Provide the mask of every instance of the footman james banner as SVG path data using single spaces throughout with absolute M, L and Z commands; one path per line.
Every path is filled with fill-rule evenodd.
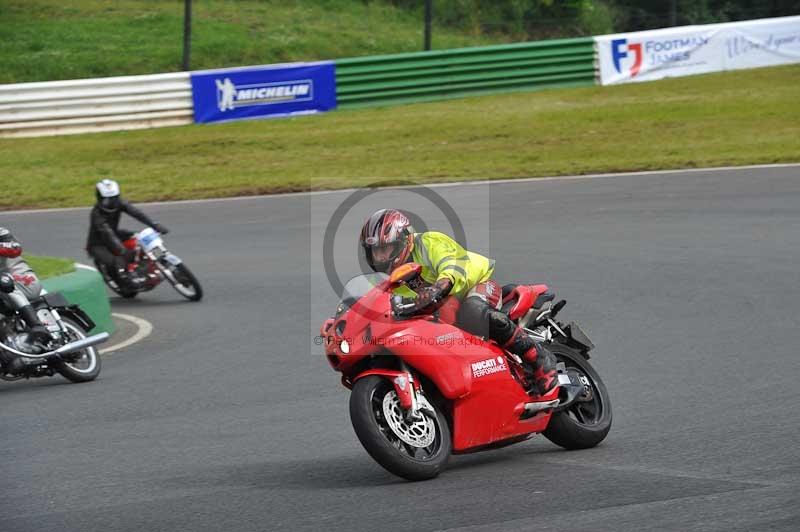
M 319 62 L 273 65 L 191 72 L 191 80 L 195 122 L 199 123 L 312 113 L 330 110 L 336 108 L 336 93 L 335 66 L 333 62 Z
M 777 18 L 718 24 L 680 27 L 595 37 L 600 68 L 600 78 L 603 85 L 641 81 L 729 70 L 770 66 L 800 62 L 800 17 L 783 17 Z

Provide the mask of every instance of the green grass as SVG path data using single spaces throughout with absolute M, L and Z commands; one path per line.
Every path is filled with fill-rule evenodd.
M 74 136 L 0 140 L 0 170 L 5 188 L 0 209 L 89 205 L 93 200 L 93 182 L 109 176 L 120 180 L 128 197 L 136 201 L 218 197 L 261 193 L 351 187 L 388 179 L 411 179 L 421 183 L 473 179 L 486 179 L 800 161 L 800 65 L 796 65 L 609 87 L 596 87 L 477 97 L 445 102 L 338 112 L 305 117 Z
M 27 256 L 26 254 L 25 259 L 35 272 L 40 279 L 44 279 L 71 272 L 75 270 L 74 261 L 67 259 L 51 257 L 35 256 Z
M 0 0 L 0 83 L 5 83 L 181 71 L 182 49 L 183 0 Z M 192 69 L 200 69 L 305 60 L 315 60 L 422 50 L 422 21 L 419 14 L 396 8 L 383 1 L 345 0 L 194 0 Z M 445 48 L 489 44 L 500 39 L 437 28 L 433 48 Z

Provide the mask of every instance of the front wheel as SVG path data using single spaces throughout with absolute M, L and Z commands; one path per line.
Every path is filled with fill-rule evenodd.
M 87 382 L 96 379 L 100 372 L 101 366 L 101 360 L 95 347 L 89 347 L 81 351 L 65 356 L 64 360 L 56 368 L 59 373 L 69 380 L 76 383 Z M 67 330 L 68 341 L 71 342 L 83 339 L 87 337 L 87 332 L 80 325 L 68 318 L 62 318 L 62 322 Z
M 434 404 L 435 418 L 420 412 L 420 419 L 407 420 L 393 385 L 386 377 L 368 376 L 357 381 L 353 387 L 349 405 L 352 425 L 358 438 L 371 457 L 389 472 L 409 480 L 424 480 L 436 477 L 441 471 L 449 458 L 452 444 L 449 427 L 439 408 Z
M 584 449 L 594 447 L 604 440 L 611 428 L 612 418 L 611 402 L 607 389 L 596 371 L 580 353 L 571 348 L 559 343 L 553 343 L 546 346 L 555 355 L 558 361 L 565 364 L 567 372 L 575 374 L 584 385 L 585 393 L 563 410 L 554 413 L 543 435 L 553 443 L 567 449 Z
M 176 291 L 190 301 L 198 301 L 202 299 L 203 295 L 203 290 L 198 280 L 185 264 L 181 263 L 171 268 L 172 278 L 168 277 L 168 279 L 172 284 Z

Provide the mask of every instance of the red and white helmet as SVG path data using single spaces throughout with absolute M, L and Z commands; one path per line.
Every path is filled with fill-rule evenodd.
M 382 209 L 372 214 L 365 222 L 362 228 L 359 240 L 365 252 L 367 262 L 374 271 L 389 273 L 395 268 L 408 260 L 413 249 L 414 231 L 407 216 L 397 209 Z

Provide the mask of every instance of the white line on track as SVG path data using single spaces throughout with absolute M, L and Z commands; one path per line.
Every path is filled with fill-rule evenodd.
M 119 319 L 130 322 L 137 326 L 138 330 L 133 336 L 124 341 L 106 348 L 98 351 L 100 355 L 105 355 L 128 347 L 144 339 L 151 334 L 153 327 L 151 323 L 147 320 L 130 315 L 118 313 L 112 313 L 112 316 Z
M 784 168 L 800 168 L 800 163 L 779 163 L 754 165 L 661 170 L 575 175 L 563 176 L 479 180 L 436 183 L 421 183 L 417 185 L 433 188 L 475 185 L 524 183 L 530 182 L 589 179 L 615 177 L 676 174 L 681 173 L 692 173 L 749 170 Z M 167 206 L 201 204 L 279 198 L 335 194 L 352 192 L 360 189 L 356 188 L 302 192 L 221 198 L 216 198 L 159 202 L 145 202 L 137 205 L 154 206 Z M 90 206 L 65 208 L 21 210 L 0 212 L 0 216 L 27 214 L 68 212 L 89 210 Z M 408 184 L 394 187 L 384 187 L 388 189 L 397 188 L 406 188 Z

